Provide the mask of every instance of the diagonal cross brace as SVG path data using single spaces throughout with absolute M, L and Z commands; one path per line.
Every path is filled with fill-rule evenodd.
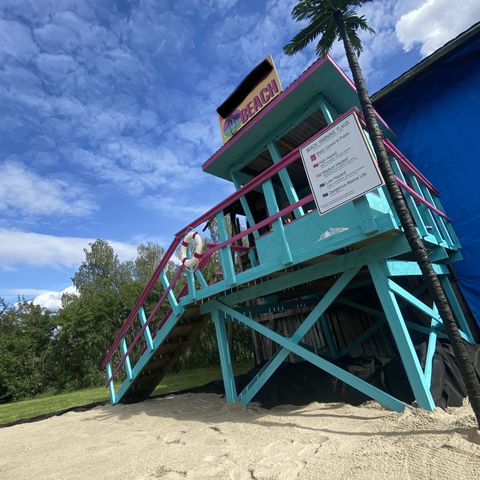
M 279 334 L 226 306 L 215 300 L 212 304 L 229 316 L 236 322 L 244 325 L 267 337 L 287 350 L 287 354 L 291 352 L 297 355 L 330 374 L 372 398 L 378 401 L 386 407 L 398 412 L 402 412 L 405 408 L 405 404 L 392 396 L 362 380 L 332 363 L 296 343 L 290 339 Z
M 359 271 L 361 267 L 357 267 L 343 273 L 329 290 L 317 304 L 289 339 L 298 344 L 301 340 L 342 291 Z M 289 349 L 284 347 L 273 356 L 250 383 L 245 388 L 239 396 L 239 400 L 244 404 L 248 404 L 257 393 L 290 353 Z
M 265 336 L 283 348 L 266 364 L 255 378 L 244 390 L 239 396 L 239 400 L 243 403 L 247 403 L 271 376 L 290 352 L 299 356 L 379 402 L 391 409 L 399 412 L 404 410 L 405 405 L 393 397 L 353 375 L 307 349 L 299 345 L 300 341 L 323 312 L 356 274 L 359 269 L 355 269 L 344 273 L 290 338 L 285 337 L 218 301 L 212 301 L 211 307 L 222 311 L 234 321 L 250 328 Z

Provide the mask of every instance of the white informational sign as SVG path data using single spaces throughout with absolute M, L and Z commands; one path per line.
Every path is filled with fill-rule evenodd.
M 379 171 L 373 152 L 367 142 L 356 114 L 352 113 L 344 118 L 328 127 L 325 131 L 302 148 L 300 152 L 318 210 L 320 214 L 326 213 L 379 187 L 384 183 Z

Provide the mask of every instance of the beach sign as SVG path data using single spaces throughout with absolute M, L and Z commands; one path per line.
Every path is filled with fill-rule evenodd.
M 324 214 L 349 202 L 383 185 L 383 181 L 373 152 L 366 138 L 356 113 L 353 112 L 333 123 L 326 128 L 300 150 L 302 160 L 311 188 L 317 208 L 320 214 Z
M 235 90 L 223 103 L 217 110 L 221 133 L 224 144 L 239 131 L 282 91 L 282 86 L 275 67 L 272 56 L 270 54 L 246 76 Z

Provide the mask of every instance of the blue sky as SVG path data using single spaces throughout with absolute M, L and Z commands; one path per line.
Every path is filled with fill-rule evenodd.
M 138 244 L 149 239 L 167 246 L 177 230 L 233 191 L 229 183 L 201 172 L 201 164 L 222 144 L 215 110 L 251 68 L 272 52 L 284 87 L 294 80 L 315 58 L 312 46 L 293 58 L 282 55 L 281 48 L 300 28 L 289 16 L 295 1 L 185 0 L 170 1 L 136 0 L 2 0 L 0 7 L 0 255 L 0 295 L 12 303 L 20 293 L 47 306 L 54 306 L 83 257 L 83 249 L 95 238 L 108 239 L 122 259 L 133 258 Z M 448 0 L 374 1 L 365 5 L 361 10 L 378 34 L 364 37 L 364 52 L 360 59 L 371 94 L 440 46 L 480 19 L 480 2 L 473 0 L 458 2 Z M 348 69 L 340 44 L 334 47 L 332 55 L 342 68 Z

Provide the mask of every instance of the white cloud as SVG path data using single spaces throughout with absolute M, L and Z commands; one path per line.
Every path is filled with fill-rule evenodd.
M 32 38 L 29 28 L 17 22 L 0 19 L 0 52 L 11 56 L 19 60 L 28 61 L 39 50 Z
M 84 259 L 84 249 L 96 239 L 79 237 L 62 237 L 10 229 L 0 228 L 0 267 L 7 269 L 19 264 L 48 267 L 64 267 L 73 268 L 79 265 Z M 132 259 L 136 257 L 136 246 L 126 243 L 114 241 L 108 241 L 121 260 Z
M 69 73 L 77 68 L 78 64 L 71 56 L 62 54 L 56 55 L 42 53 L 35 58 L 35 62 L 42 74 L 46 75 L 56 81 L 64 81 L 64 77 Z
M 480 2 L 476 0 L 463 0 L 459 1 L 445 0 L 428 0 L 423 2 L 415 8 L 401 16 L 396 25 L 396 34 L 405 51 L 409 51 L 419 44 L 421 55 L 427 56 L 476 22 L 480 20 Z
M 24 216 L 65 215 L 81 217 L 88 215 L 97 207 L 82 188 L 72 185 L 61 179 L 45 176 L 41 176 L 19 163 L 8 161 L 0 165 L 0 212 L 9 212 Z
M 38 305 L 47 310 L 54 312 L 59 310 L 62 304 L 62 298 L 63 294 L 78 294 L 77 289 L 73 285 L 68 287 L 61 291 L 44 291 L 34 298 L 33 303 L 34 305 Z

